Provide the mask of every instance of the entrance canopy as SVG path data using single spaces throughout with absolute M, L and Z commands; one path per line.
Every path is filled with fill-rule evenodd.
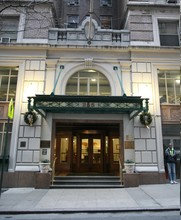
M 52 113 L 77 113 L 81 114 L 82 113 L 87 114 L 85 113 L 98 114 L 118 114 L 125 113 L 129 114 L 130 118 L 131 119 L 143 111 L 148 111 L 148 99 L 144 99 L 139 96 L 125 96 L 127 95 L 119 96 L 83 96 L 51 95 L 36 95 L 33 97 L 28 97 L 28 110 L 30 111 L 35 110 L 45 118 L 47 113 L 51 112 Z

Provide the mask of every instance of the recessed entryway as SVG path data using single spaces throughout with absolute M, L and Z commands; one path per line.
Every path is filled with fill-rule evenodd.
M 122 136 L 122 122 L 113 122 L 109 121 L 105 122 L 90 121 L 82 122 L 73 121 L 69 122 L 61 121 L 55 123 L 55 131 L 56 131 L 54 148 L 52 157 L 55 161 L 55 175 L 96 175 L 105 175 L 110 174 L 119 175 L 119 162 L 122 160 L 124 151 L 123 152 Z

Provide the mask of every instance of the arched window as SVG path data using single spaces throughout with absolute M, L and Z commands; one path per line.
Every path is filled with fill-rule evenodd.
M 71 77 L 68 81 L 68 82 L 66 86 L 66 95 L 83 95 L 102 96 L 107 96 L 111 95 L 111 90 L 109 82 L 107 78 L 101 73 L 95 70 L 91 69 L 87 69 L 74 73 Z

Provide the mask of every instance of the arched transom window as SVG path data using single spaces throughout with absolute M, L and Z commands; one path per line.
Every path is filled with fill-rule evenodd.
M 66 95 L 83 95 L 102 96 L 107 96 L 111 95 L 111 88 L 108 79 L 101 73 L 95 70 L 91 69 L 84 69 L 72 75 L 68 82 L 66 86 Z

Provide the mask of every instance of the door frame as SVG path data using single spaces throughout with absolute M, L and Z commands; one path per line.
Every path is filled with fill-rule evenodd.
M 77 129 L 78 126 L 82 127 L 82 125 L 88 129 L 91 124 L 98 124 L 98 125 L 102 124 L 103 129 L 102 130 L 98 129 L 96 133 L 94 130 L 93 134 L 103 135 L 103 139 L 102 144 L 104 144 L 103 150 L 104 148 L 104 150 L 102 173 L 106 173 L 116 174 L 116 176 L 119 172 L 119 164 L 115 165 L 111 159 L 112 157 L 111 153 L 112 151 L 112 147 L 108 144 L 107 146 L 106 140 L 106 136 L 107 136 L 109 140 L 112 136 L 119 138 L 120 142 L 120 159 L 122 164 L 123 162 L 124 156 L 123 127 L 123 121 L 114 121 L 116 120 L 110 121 L 90 120 L 57 120 L 53 119 L 52 128 L 52 136 L 51 155 L 51 159 L 52 165 L 55 160 L 56 154 L 56 150 L 57 138 L 58 138 L 62 135 L 69 135 L 70 141 L 70 146 L 68 152 L 68 159 L 67 163 L 65 163 L 61 164 L 60 168 L 60 172 L 63 170 L 68 173 L 78 173 L 80 162 L 76 157 L 76 159 L 74 158 L 73 143 L 75 136 L 77 141 L 77 145 L 79 144 L 80 146 L 80 136 L 79 138 L 78 135 L 85 134 L 85 129 L 83 134 L 83 130 Z M 67 124 L 72 126 L 71 129 L 67 130 L 62 129 L 62 127 L 66 126 Z M 57 122 L 61 128 L 61 133 L 57 128 Z M 112 125 L 117 126 L 116 130 L 114 128 L 112 131 Z M 74 125 L 76 125 L 75 129 L 73 131 Z M 105 148 L 107 152 L 107 156 L 105 150 Z M 114 129 L 116 132 L 115 134 Z M 105 131 L 104 129 L 105 126 Z

